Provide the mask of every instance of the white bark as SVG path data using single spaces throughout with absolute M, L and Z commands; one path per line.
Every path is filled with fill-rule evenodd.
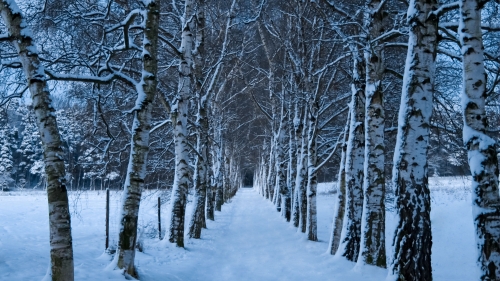
M 399 114 L 397 139 L 394 157 L 393 178 L 396 195 L 397 227 L 393 243 L 394 249 L 394 257 L 389 270 L 389 275 L 396 280 L 432 280 L 431 257 L 432 240 L 430 214 L 430 194 L 428 185 L 427 162 L 427 155 L 429 143 L 429 136 L 430 120 L 432 113 L 434 85 L 435 62 L 437 43 L 437 17 L 431 13 L 437 9 L 437 0 L 411 0 L 408 11 L 408 19 L 410 27 L 407 56 L 403 83 L 401 103 Z
M 346 193 L 345 210 L 340 244 L 337 253 L 351 261 L 356 261 L 359 255 L 359 251 L 361 232 L 361 222 L 363 203 L 363 194 L 362 190 L 363 180 L 365 142 L 364 137 L 364 78 L 365 68 L 363 59 L 360 56 L 359 51 L 356 46 L 352 47 L 354 65 L 353 70 L 352 97 L 350 107 L 350 114 L 349 137 L 347 146 L 345 168 Z
M 268 63 L 269 68 L 267 77 L 268 81 L 268 92 L 271 103 L 271 136 L 272 136 L 270 149 L 269 160 L 268 185 L 269 193 L 269 198 L 274 204 L 278 205 L 279 189 L 277 182 L 279 181 L 277 168 L 279 164 L 276 159 L 279 152 L 278 143 L 279 145 L 279 128 L 277 124 L 276 102 L 277 98 L 275 94 L 274 67 L 273 58 L 263 31 L 262 24 L 259 20 L 257 26 L 260 37 Z
M 317 163 L 317 123 L 319 107 L 317 100 L 315 98 L 311 98 L 309 102 L 309 107 L 310 107 L 308 119 L 308 134 L 307 138 L 308 142 L 307 147 L 307 167 L 308 171 L 307 176 L 307 207 L 306 234 L 309 241 L 318 241 L 317 232 L 317 208 L 316 204 L 317 182 L 317 169 L 316 171 Z
M 131 146 L 130 155 L 124 189 L 122 196 L 122 207 L 120 219 L 120 226 L 118 242 L 118 249 L 112 264 L 116 263 L 116 267 L 121 269 L 131 276 L 137 277 L 137 273 L 134 266 L 135 252 L 135 246 L 137 239 L 137 229 L 138 215 L 142 190 L 146 173 L 147 157 L 149 149 L 149 132 L 151 128 L 151 117 L 152 105 L 156 91 L 157 79 L 157 50 L 159 19 L 159 1 L 145 1 L 146 10 L 145 17 L 145 27 L 143 43 L 143 52 L 142 56 L 143 66 L 141 81 L 136 86 L 138 96 L 136 102 L 132 131 Z
M 193 204 L 195 209 L 192 216 L 189 226 L 189 238 L 201 238 L 201 228 L 206 227 L 205 216 L 205 211 L 207 196 L 207 190 L 210 192 L 208 188 L 209 184 L 208 175 L 208 149 L 209 141 L 207 133 L 208 133 L 208 120 L 206 110 L 203 105 L 199 101 L 197 123 L 198 127 L 197 140 L 197 153 L 194 176 L 193 177 L 194 187 L 195 191 Z
M 307 138 L 307 131 L 308 127 L 306 124 L 307 116 L 308 112 L 305 110 L 304 116 L 299 127 L 301 128 L 300 137 L 300 150 L 297 168 L 297 176 L 295 185 L 296 191 L 297 202 L 299 211 L 299 223 L 298 227 L 301 232 L 305 233 L 307 228 L 307 181 L 307 167 L 308 163 L 307 150 L 308 143 Z
M 477 260 L 480 271 L 479 280 L 499 280 L 500 276 L 500 198 L 498 184 L 498 160 L 496 155 L 497 145 L 495 140 L 486 135 L 488 123 L 485 106 L 486 90 L 486 75 L 484 65 L 484 54 L 482 41 L 481 20 L 481 4 L 476 0 L 461 0 L 460 5 L 461 13 L 459 30 L 462 47 L 463 65 L 463 82 L 462 103 L 464 114 L 463 140 L 468 152 L 468 159 L 472 177 L 472 192 L 473 216 L 476 233 L 476 240 L 478 252 Z
M 297 146 L 295 140 L 295 129 L 293 120 L 298 111 L 297 104 L 290 100 L 288 119 L 286 120 L 288 128 L 288 164 L 287 181 L 287 185 L 289 190 L 290 210 L 289 209 L 290 215 L 288 221 L 292 221 L 295 227 L 298 225 L 298 220 L 295 220 L 295 205 L 294 198 L 296 173 L 297 159 Z M 294 112 L 294 114 L 291 113 Z M 297 225 L 294 224 L 297 223 Z
M 196 37 L 194 65 L 195 86 L 197 98 L 197 103 L 198 109 L 196 123 L 196 140 L 197 138 L 195 171 L 193 176 L 194 190 L 193 202 L 194 210 L 189 225 L 189 237 L 197 239 L 201 238 L 201 234 L 202 228 L 206 227 L 206 217 L 205 213 L 207 196 L 207 190 L 209 190 L 208 171 L 209 169 L 208 164 L 209 126 L 207 110 L 208 108 L 206 96 L 202 94 L 202 81 L 203 77 L 202 70 L 204 53 L 204 33 L 205 29 L 204 0 L 197 0 L 198 4 L 196 16 Z
M 385 160 L 384 127 L 385 117 L 382 87 L 382 79 L 384 68 L 382 47 L 377 43 L 372 43 L 374 39 L 379 37 L 383 28 L 383 16 L 384 10 L 380 0 L 367 0 L 364 23 L 365 29 L 368 32 L 364 52 L 364 58 L 366 66 L 365 109 L 365 139 L 363 191 L 363 207 L 360 251 L 357 264 L 369 264 L 386 268 L 385 233 L 385 179 L 384 166 Z
M 215 217 L 215 189 L 213 177 L 213 169 L 211 169 L 211 168 L 213 164 L 213 157 L 211 157 L 211 154 L 207 152 L 207 164 L 206 162 L 207 168 L 207 180 L 206 203 L 206 219 L 214 221 Z M 207 145 L 209 149 L 212 146 L 210 140 L 208 144 Z
M 65 167 L 63 159 L 63 147 L 55 116 L 55 110 L 52 106 L 43 66 L 39 59 L 37 50 L 29 28 L 20 10 L 14 1 L 2 0 L 0 4 L 0 13 L 17 52 L 27 80 L 36 117 L 36 121 L 41 139 L 44 152 L 44 158 L 49 215 L 50 247 L 50 255 L 51 261 L 50 274 L 53 281 L 74 281 L 74 267 L 70 216 L 65 176 Z
M 303 125 L 301 120 L 301 115 L 299 111 L 298 105 L 296 102 L 295 109 L 295 113 L 293 121 L 293 126 L 294 130 L 293 134 L 295 157 L 293 169 L 296 171 L 294 173 L 295 177 L 291 179 L 293 186 L 294 186 L 292 196 L 292 222 L 295 227 L 299 227 L 300 221 L 300 213 L 299 192 L 300 188 L 299 187 L 302 181 L 301 177 L 303 177 L 301 169 L 303 164 L 302 151 L 302 141 L 301 134 L 303 129 Z
M 222 154 L 223 146 L 221 134 L 220 129 L 218 129 L 217 137 L 218 135 L 219 146 L 215 146 L 214 156 L 214 167 L 213 165 L 214 173 L 214 185 L 216 189 L 215 200 L 215 211 L 222 211 L 222 206 L 224 202 L 223 176 L 223 158 Z
M 223 185 L 224 192 L 223 193 L 223 198 L 225 204 L 228 200 L 229 200 L 231 192 L 232 187 L 231 184 L 231 170 L 230 153 L 229 146 L 225 146 L 224 152 L 223 155 Z
M 169 241 L 176 244 L 179 247 L 184 247 L 184 230 L 185 214 L 188 186 L 190 180 L 189 173 L 189 160 L 187 140 L 188 134 L 187 124 L 188 108 L 189 99 L 192 93 L 192 71 L 193 59 L 192 55 L 193 45 L 192 22 L 194 19 L 194 0 L 185 0 L 183 19 L 182 24 L 181 45 L 180 49 L 181 57 L 179 65 L 179 77 L 178 88 L 174 106 L 171 113 L 171 119 L 174 127 L 175 159 L 175 172 L 171 198 L 171 217 L 169 233 Z
M 341 157 L 341 161 L 339 165 L 339 171 L 337 179 L 337 195 L 333 217 L 332 224 L 332 232 L 329 243 L 329 252 L 331 255 L 335 255 L 339 247 L 340 243 L 342 229 L 345 209 L 346 184 L 345 177 L 345 166 L 347 151 L 347 146 L 349 135 L 350 114 L 349 112 L 347 119 L 346 125 L 344 131 L 344 136 L 343 140 Z
M 286 136 L 288 129 L 287 117 L 285 111 L 284 106 L 282 106 L 280 123 L 277 141 L 278 142 L 276 159 L 277 181 L 277 186 L 279 191 L 280 197 L 279 207 L 283 217 L 288 221 L 290 221 L 291 201 L 289 186 L 287 184 L 287 168 L 288 168 L 284 150 L 287 144 Z
M 274 200 L 274 193 L 276 177 L 275 170 L 276 172 L 275 165 L 275 138 L 273 133 L 271 133 L 272 135 L 271 144 L 269 154 L 268 167 L 266 185 L 266 198 L 272 201 Z

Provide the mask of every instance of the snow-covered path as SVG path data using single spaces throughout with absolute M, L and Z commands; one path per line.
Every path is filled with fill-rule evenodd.
M 272 280 L 280 276 L 294 276 L 296 280 L 305 280 L 319 272 L 319 265 L 310 263 L 315 259 L 304 243 L 297 241 L 297 236 L 285 225 L 280 220 L 272 205 L 262 199 L 257 193 L 250 189 L 241 189 L 231 205 L 231 211 L 226 210 L 218 216 L 228 224 L 222 230 L 221 235 L 213 242 L 221 247 L 217 250 L 219 258 L 211 261 L 206 267 L 213 268 L 213 277 L 217 276 L 223 280 Z
M 352 271 L 354 263 L 338 260 L 325 253 L 327 246 L 326 237 L 320 237 L 321 242 L 314 242 L 306 241 L 304 235 L 296 232 L 295 228 L 281 218 L 271 203 L 260 196 L 252 189 L 240 189 L 232 202 L 223 206 L 222 212 L 216 214 L 216 221 L 208 225 L 209 229 L 205 231 L 202 239 L 188 242 L 185 253 L 177 255 L 180 249 L 170 248 L 174 257 L 165 257 L 163 271 L 165 275 L 151 274 L 144 268 L 138 268 L 143 280 L 242 280 L 383 280 L 386 274 L 385 270 L 374 268 L 367 268 L 360 271 Z M 325 236 L 327 232 L 319 233 Z

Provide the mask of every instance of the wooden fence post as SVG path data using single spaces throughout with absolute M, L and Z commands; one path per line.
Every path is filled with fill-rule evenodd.
M 158 228 L 159 236 L 159 240 L 161 240 L 161 200 L 159 196 L 158 198 L 158 204 L 157 202 L 158 208 Z
M 106 233 L 105 242 L 105 249 L 108 250 L 109 244 L 109 211 L 110 197 L 109 188 L 107 188 L 106 191 L 106 225 L 105 229 Z

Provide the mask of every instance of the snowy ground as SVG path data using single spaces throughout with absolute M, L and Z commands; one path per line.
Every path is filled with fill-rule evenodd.
M 325 254 L 330 233 L 334 197 L 330 192 L 333 184 L 319 185 L 318 208 L 318 230 L 319 242 L 310 242 L 292 226 L 284 221 L 271 203 L 261 197 L 252 189 L 241 189 L 231 202 L 223 206 L 222 212 L 216 212 L 216 222 L 208 221 L 208 229 L 202 233 L 202 239 L 188 241 L 185 249 L 176 248 L 157 238 L 156 197 L 162 193 L 146 192 L 140 213 L 140 222 L 144 244 L 144 253 L 137 253 L 136 262 L 141 280 L 328 280 L 336 281 L 385 280 L 386 270 L 372 267 L 354 268 L 356 264 Z M 46 196 L 41 192 L 0 193 L 0 280 L 18 281 L 41 280 L 46 273 L 49 263 L 48 229 Z M 475 261 L 474 238 L 468 181 L 461 178 L 434 178 L 430 180 L 432 191 L 432 220 L 433 240 L 432 259 L 434 280 L 475 280 Z M 73 192 L 70 197 L 72 212 L 72 224 L 74 244 L 76 280 L 125 280 L 118 272 L 105 269 L 111 257 L 104 253 L 104 234 L 105 198 L 103 192 Z M 112 238 L 116 237 L 119 192 L 112 192 L 111 218 Z M 387 216 L 387 228 L 393 229 L 394 221 L 393 214 L 389 212 Z M 165 203 L 163 207 L 163 229 L 167 220 Z M 392 230 L 387 235 L 392 236 Z

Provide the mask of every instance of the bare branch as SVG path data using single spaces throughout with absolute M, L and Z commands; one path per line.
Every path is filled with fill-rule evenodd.
M 253 94 L 254 93 L 250 93 L 253 100 L 261 111 L 267 118 L 270 121 L 274 120 L 273 119 L 270 114 L 266 111 L 264 109 L 260 103 L 258 102 Z
M 446 4 L 441 5 L 438 9 L 432 12 L 431 13 L 431 14 L 436 16 L 439 17 L 443 15 L 448 12 L 459 9 L 459 2 L 457 1 L 458 2 L 454 2 Z

